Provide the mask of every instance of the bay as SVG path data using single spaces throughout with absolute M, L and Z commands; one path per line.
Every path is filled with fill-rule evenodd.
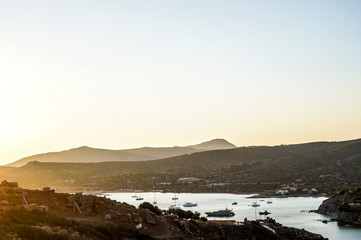
M 260 210 L 262 212 L 266 210 L 271 213 L 269 217 L 273 218 L 278 222 L 289 227 L 303 228 L 308 231 L 320 234 L 332 240 L 340 240 L 345 239 L 352 240 L 361 239 L 361 229 L 348 226 L 340 226 L 335 222 L 330 222 L 326 224 L 321 222 L 323 220 L 329 220 L 329 216 L 308 212 L 308 211 L 317 209 L 326 197 L 299 197 L 277 198 L 259 198 L 261 199 L 247 198 L 253 195 L 235 194 L 205 193 L 181 193 L 175 195 L 179 200 L 173 201 L 174 193 L 146 192 L 137 193 L 131 192 L 120 192 L 118 193 L 107 193 L 104 195 L 108 198 L 133 205 L 137 207 L 141 203 L 146 201 L 152 203 L 156 200 L 158 208 L 167 209 L 171 205 L 175 203 L 184 210 L 190 210 L 199 212 L 202 216 L 206 216 L 205 212 L 219 210 L 227 208 L 233 209 L 235 216 L 227 218 L 222 218 L 206 217 L 209 219 L 229 219 L 239 221 L 243 221 L 245 217 L 250 220 L 265 218 L 265 215 L 259 215 Z M 186 202 L 198 203 L 198 207 L 185 207 L 181 206 Z M 144 199 L 139 201 L 132 197 L 134 195 L 140 196 Z M 256 208 L 250 205 L 256 201 L 260 206 Z M 233 202 L 237 202 L 237 205 L 232 205 Z M 269 205 L 267 201 L 273 201 Z

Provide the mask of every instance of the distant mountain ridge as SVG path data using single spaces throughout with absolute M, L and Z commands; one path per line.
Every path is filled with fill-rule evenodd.
M 204 151 L 236 148 L 236 146 L 223 139 L 214 139 L 209 141 L 194 145 L 182 147 L 161 147 L 157 148 L 149 147 L 145 147 L 132 149 L 116 150 L 100 149 L 84 146 L 59 152 L 52 152 L 39 154 L 26 157 L 12 163 L 8 164 L 8 166 L 19 167 L 25 165 L 29 162 L 35 161 L 42 162 L 102 162 L 125 161 L 138 161 L 153 160 L 172 157 Z
M 86 163 L 82 162 L 41 162 L 36 160 L 45 155 L 33 156 L 32 161 L 21 167 L 0 166 L 0 179 L 5 179 L 9 181 L 19 181 L 20 184 L 29 188 L 37 188 L 45 186 L 54 186 L 65 189 L 66 192 L 95 190 L 100 191 L 117 191 L 121 189 L 142 189 L 146 191 L 157 189 L 165 191 L 192 192 L 224 192 L 253 193 L 263 191 L 275 191 L 286 185 L 291 185 L 298 190 L 298 194 L 304 194 L 304 190 L 317 189 L 319 193 L 333 193 L 344 187 L 359 186 L 361 182 L 361 139 L 339 142 L 317 142 L 288 145 L 240 147 L 229 149 L 202 151 L 149 161 L 115 161 Z M 54 154 L 65 153 L 71 155 L 74 151 L 88 161 L 90 156 L 99 149 L 83 147 Z M 200 180 L 191 184 L 178 180 L 182 178 L 195 178 Z M 108 151 L 116 155 L 116 150 L 104 150 L 107 156 Z M 153 152 L 153 148 L 142 148 L 142 150 Z M 212 141 L 200 147 L 213 145 Z

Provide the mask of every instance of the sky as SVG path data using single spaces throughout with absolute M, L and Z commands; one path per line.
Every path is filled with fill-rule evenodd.
M 118 1 L 68 0 L 54 1 L 0 0 L 0 164 L 5 164 L 30 155 L 84 146 L 111 149 L 123 149 L 147 146 L 183 146 L 223 137 L 237 146 L 289 144 L 316 141 L 334 141 L 361 138 L 361 1 L 308 0 L 302 1 L 274 0 L 225 1 L 199 0 L 192 1 L 156 0 Z

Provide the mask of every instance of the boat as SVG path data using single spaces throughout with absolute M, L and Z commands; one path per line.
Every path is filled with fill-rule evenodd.
M 256 202 L 253 202 L 251 206 L 254 207 L 259 207 L 261 205 Z
M 174 192 L 174 198 L 173 196 L 172 200 L 178 200 L 178 197 L 176 196 L 176 192 Z
M 232 205 L 237 205 L 239 203 L 235 202 L 232 202 Z
M 274 203 L 270 200 L 266 202 L 268 203 L 266 204 L 270 204 Z
M 181 208 L 175 205 L 170 205 L 169 208 L 169 210 L 177 210 Z
M 135 199 L 137 200 L 142 200 L 145 199 L 140 196 Z
M 133 195 L 132 198 L 137 198 L 138 196 L 137 195 Z
M 193 207 L 197 206 L 197 203 L 187 202 L 182 205 L 185 207 Z
M 260 215 L 265 215 L 272 214 L 266 210 L 263 212 L 259 212 Z
M 264 201 L 262 198 L 260 201 Z
M 177 206 L 177 202 L 178 198 L 176 196 L 176 192 L 174 192 L 174 197 L 171 199 L 174 200 L 174 204 L 172 205 L 170 205 L 169 210 L 174 210 L 181 209 L 179 208 L 181 207 Z
M 235 215 L 235 213 L 233 211 L 226 208 L 225 210 L 221 210 L 210 212 L 205 212 L 205 214 L 209 217 L 230 217 Z

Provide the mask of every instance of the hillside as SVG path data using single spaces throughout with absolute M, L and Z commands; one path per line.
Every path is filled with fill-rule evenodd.
M 289 185 L 297 189 L 297 193 L 301 194 L 315 187 L 319 192 L 332 193 L 345 186 L 358 186 L 361 181 L 361 167 L 360 163 L 361 151 L 361 139 L 351 141 L 337 142 L 319 142 L 293 145 L 248 147 L 200 152 L 158 160 L 130 162 L 76 163 L 53 163 L 31 162 L 22 167 L 0 167 L 0 178 L 19 181 L 23 186 L 31 188 L 41 187 L 45 185 L 50 185 L 62 190 L 77 189 L 88 191 L 94 190 L 117 191 L 124 189 L 142 189 L 146 190 L 161 189 L 165 191 L 202 192 L 273 192 L 284 185 Z M 178 180 L 190 177 L 196 181 Z
M 347 188 L 343 189 L 336 194 L 330 198 L 325 200 L 321 205 L 317 211 L 315 212 L 332 216 L 333 219 L 337 221 L 341 224 L 347 224 L 354 225 L 360 228 L 361 224 L 361 187 L 353 187 L 351 188 Z
M 16 182 L 2 181 L 0 185 L 0 196 L 2 200 L 0 204 L 0 239 L 32 240 L 47 239 L 65 240 L 69 239 L 80 240 L 147 239 L 161 239 L 165 240 L 182 239 L 259 239 L 280 240 L 284 239 L 299 240 L 325 239 L 320 235 L 300 229 L 283 226 L 271 218 L 254 221 L 245 221 L 237 225 L 232 222 L 209 222 L 204 219 L 199 219 L 199 214 L 195 214 L 190 211 L 185 211 L 180 209 L 171 211 L 162 211 L 158 208 L 148 203 L 142 203 L 143 207 L 137 208 L 131 205 L 102 197 L 80 194 L 62 194 L 46 188 L 42 191 L 19 188 Z
M 171 147 L 155 148 L 147 147 L 123 150 L 112 150 L 91 148 L 85 146 L 64 151 L 58 152 L 52 152 L 35 155 L 23 158 L 7 165 L 9 166 L 19 167 L 33 161 L 46 162 L 100 162 L 123 161 L 139 161 L 160 159 L 170 157 L 193 153 L 196 152 L 221 149 L 229 149 L 237 147 L 223 139 L 215 139 L 200 144 L 182 147 Z

